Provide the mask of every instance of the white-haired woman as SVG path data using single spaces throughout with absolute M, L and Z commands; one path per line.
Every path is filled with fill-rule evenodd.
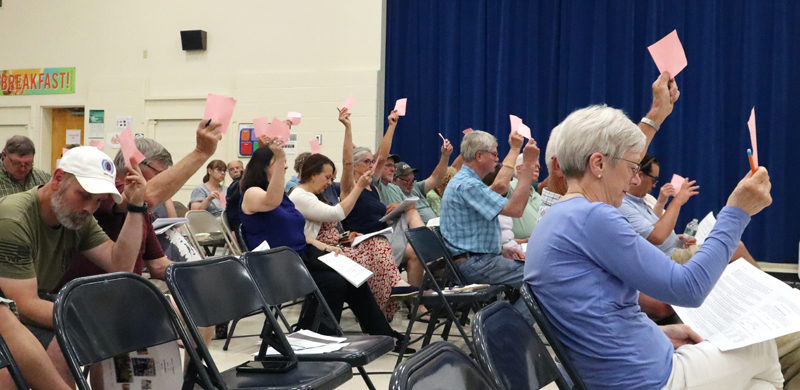
M 568 181 L 568 192 L 539 223 L 531 238 L 525 267 L 525 280 L 532 288 L 555 327 L 557 336 L 566 348 L 568 357 L 588 387 L 594 389 L 669 389 L 686 388 L 723 389 L 782 388 L 783 381 L 774 340 L 723 353 L 684 325 L 657 326 L 640 310 L 637 300 L 639 291 L 667 303 L 694 308 L 701 304 L 721 275 L 751 216 L 771 203 L 769 177 L 764 167 L 741 180 L 728 199 L 727 205 L 720 211 L 717 224 L 700 250 L 684 265 L 677 264 L 635 232 L 617 210 L 629 186 L 638 182 L 639 163 L 657 126 L 668 115 L 677 96 L 670 97 L 666 72 L 654 84 L 654 107 L 662 103 L 661 117 L 646 117 L 640 129 L 619 110 L 603 106 L 592 106 L 572 112 L 561 124 L 561 141 L 557 147 L 558 162 Z

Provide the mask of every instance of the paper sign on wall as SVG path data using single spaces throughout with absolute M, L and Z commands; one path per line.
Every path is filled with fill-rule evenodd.
M 82 141 L 81 139 L 82 131 L 79 129 L 67 129 L 66 132 L 65 143 L 68 145 L 81 145 Z

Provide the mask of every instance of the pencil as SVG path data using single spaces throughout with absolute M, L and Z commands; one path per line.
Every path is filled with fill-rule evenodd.
M 753 158 L 752 151 L 751 149 L 747 149 L 747 153 L 750 166 L 752 173 L 755 174 L 756 170 L 756 169 Z

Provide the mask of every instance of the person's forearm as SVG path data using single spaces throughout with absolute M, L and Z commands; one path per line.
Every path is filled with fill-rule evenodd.
M 346 196 L 341 199 L 340 204 L 344 212 L 346 217 L 352 210 L 364 188 L 359 185 L 352 189 Z
M 673 201 L 656 223 L 654 225 L 654 229 L 647 238 L 648 241 L 656 245 L 661 245 L 674 230 L 680 210 L 681 206 L 679 202 Z
M 213 197 L 209 196 L 207 196 L 204 200 L 200 202 L 196 202 L 192 203 L 191 208 L 193 210 L 206 210 Z
M 377 179 L 381 178 L 385 162 L 388 157 L 391 148 L 393 136 L 396 126 L 396 124 L 392 124 L 390 123 L 388 127 L 380 145 L 374 156 L 374 165 L 373 178 Z
M 132 272 L 141 247 L 144 218 L 145 214 L 142 213 L 128 212 L 117 239 L 112 248 L 111 256 L 111 263 L 112 269 L 105 270 L 108 272 Z
M 167 217 L 170 218 L 177 218 L 177 212 L 174 206 L 174 203 L 171 198 L 167 199 L 164 203 Z
M 661 197 L 659 197 L 656 202 L 653 208 L 653 210 L 654 214 L 660 218 L 661 217 L 662 217 L 665 210 L 666 202 L 667 204 L 667 199 L 665 199 Z
M 652 106 L 649 112 L 644 116 L 653 121 L 660 127 L 662 123 L 663 123 L 667 116 L 664 112 L 664 110 L 658 107 Z M 657 131 L 655 128 L 643 122 L 639 122 L 638 126 L 643 133 L 646 137 L 646 144 L 643 150 L 646 151 L 649 149 L 649 146 Z M 643 154 L 646 152 L 642 152 Z
M 17 310 L 23 322 L 31 323 L 39 327 L 47 329 L 53 329 L 53 310 L 54 306 L 53 302 L 41 299 L 39 297 L 23 302 L 17 302 Z
M 442 154 L 438 163 L 433 171 L 431 175 L 425 182 L 425 186 L 424 193 L 426 193 L 432 189 L 440 185 L 445 177 L 447 171 L 449 159 L 450 154 Z
M 284 193 L 284 177 L 285 157 L 278 157 L 273 160 L 272 166 L 271 179 L 266 190 L 265 203 L 271 206 L 272 209 L 277 208 L 283 200 Z
M 342 170 L 342 174 L 340 182 L 340 191 L 343 197 L 347 196 L 353 188 L 354 184 L 354 166 L 353 153 L 352 130 L 350 125 L 345 125 L 345 131 L 343 147 Z
M 149 210 L 151 210 L 176 194 L 192 175 L 201 167 L 210 156 L 196 149 L 195 149 L 176 164 L 157 175 L 148 181 L 145 197 Z
M 517 186 L 508 202 L 501 212 L 501 214 L 514 218 L 520 218 L 522 215 L 526 206 L 532 190 L 532 174 L 525 174 L 525 169 L 518 179 L 518 183 Z
M 502 162 L 503 166 L 498 173 L 490 188 L 501 195 L 508 191 L 509 184 L 514 172 L 514 168 L 517 158 L 519 155 L 519 151 L 512 147 L 508 154 Z M 527 186 L 530 187 L 531 184 L 529 179 Z
M 454 169 L 459 170 L 463 164 L 463 159 L 462 154 L 459 154 L 456 158 L 451 165 Z

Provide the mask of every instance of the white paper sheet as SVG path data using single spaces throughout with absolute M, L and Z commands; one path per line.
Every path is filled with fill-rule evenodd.
M 181 224 L 188 223 L 188 218 L 157 218 L 152 224 L 156 234 L 162 234 L 172 227 L 176 225 Z
M 698 245 L 702 245 L 705 240 L 708 236 L 715 225 L 716 219 L 713 214 L 713 212 L 710 212 L 699 222 L 697 232 L 695 236 Z
M 334 251 L 319 257 L 318 259 L 333 269 L 348 281 L 356 287 L 360 287 L 363 283 L 373 275 L 373 272 L 362 266 L 351 259 L 343 255 L 338 255 Z
M 266 251 L 270 249 L 271 249 L 269 245 L 265 239 L 264 241 L 251 251 Z
M 740 258 L 728 266 L 702 305 L 698 308 L 673 307 L 678 316 L 701 336 L 723 351 L 740 348 L 787 334 L 800 331 L 800 291 L 794 289 L 777 279 L 759 270 Z
M 353 247 L 354 247 L 358 245 L 362 242 L 374 236 L 379 235 L 387 235 L 387 236 L 391 234 L 393 230 L 392 227 L 387 227 L 385 229 L 367 234 L 362 235 L 355 237 L 351 245 Z
M 429 227 L 435 227 L 440 226 L 440 218 L 438 217 L 434 218 L 432 218 L 427 222 L 426 226 Z
M 167 343 L 104 360 L 102 364 L 104 388 L 108 390 L 140 390 L 163 389 L 179 389 L 183 381 L 183 374 L 180 353 L 176 340 Z
M 398 219 L 402 213 L 406 211 L 420 199 L 416 196 L 412 196 L 407 198 L 391 212 L 386 215 L 379 220 L 381 222 L 393 221 Z
M 350 344 L 345 342 L 347 337 L 336 337 L 323 335 L 309 330 L 302 329 L 286 336 L 290 346 L 297 355 L 308 354 L 315 354 L 331 352 L 339 350 Z M 270 346 L 266 352 L 266 355 L 278 355 L 277 351 Z M 261 340 L 256 344 L 261 346 Z M 252 355 L 257 356 L 258 352 Z

